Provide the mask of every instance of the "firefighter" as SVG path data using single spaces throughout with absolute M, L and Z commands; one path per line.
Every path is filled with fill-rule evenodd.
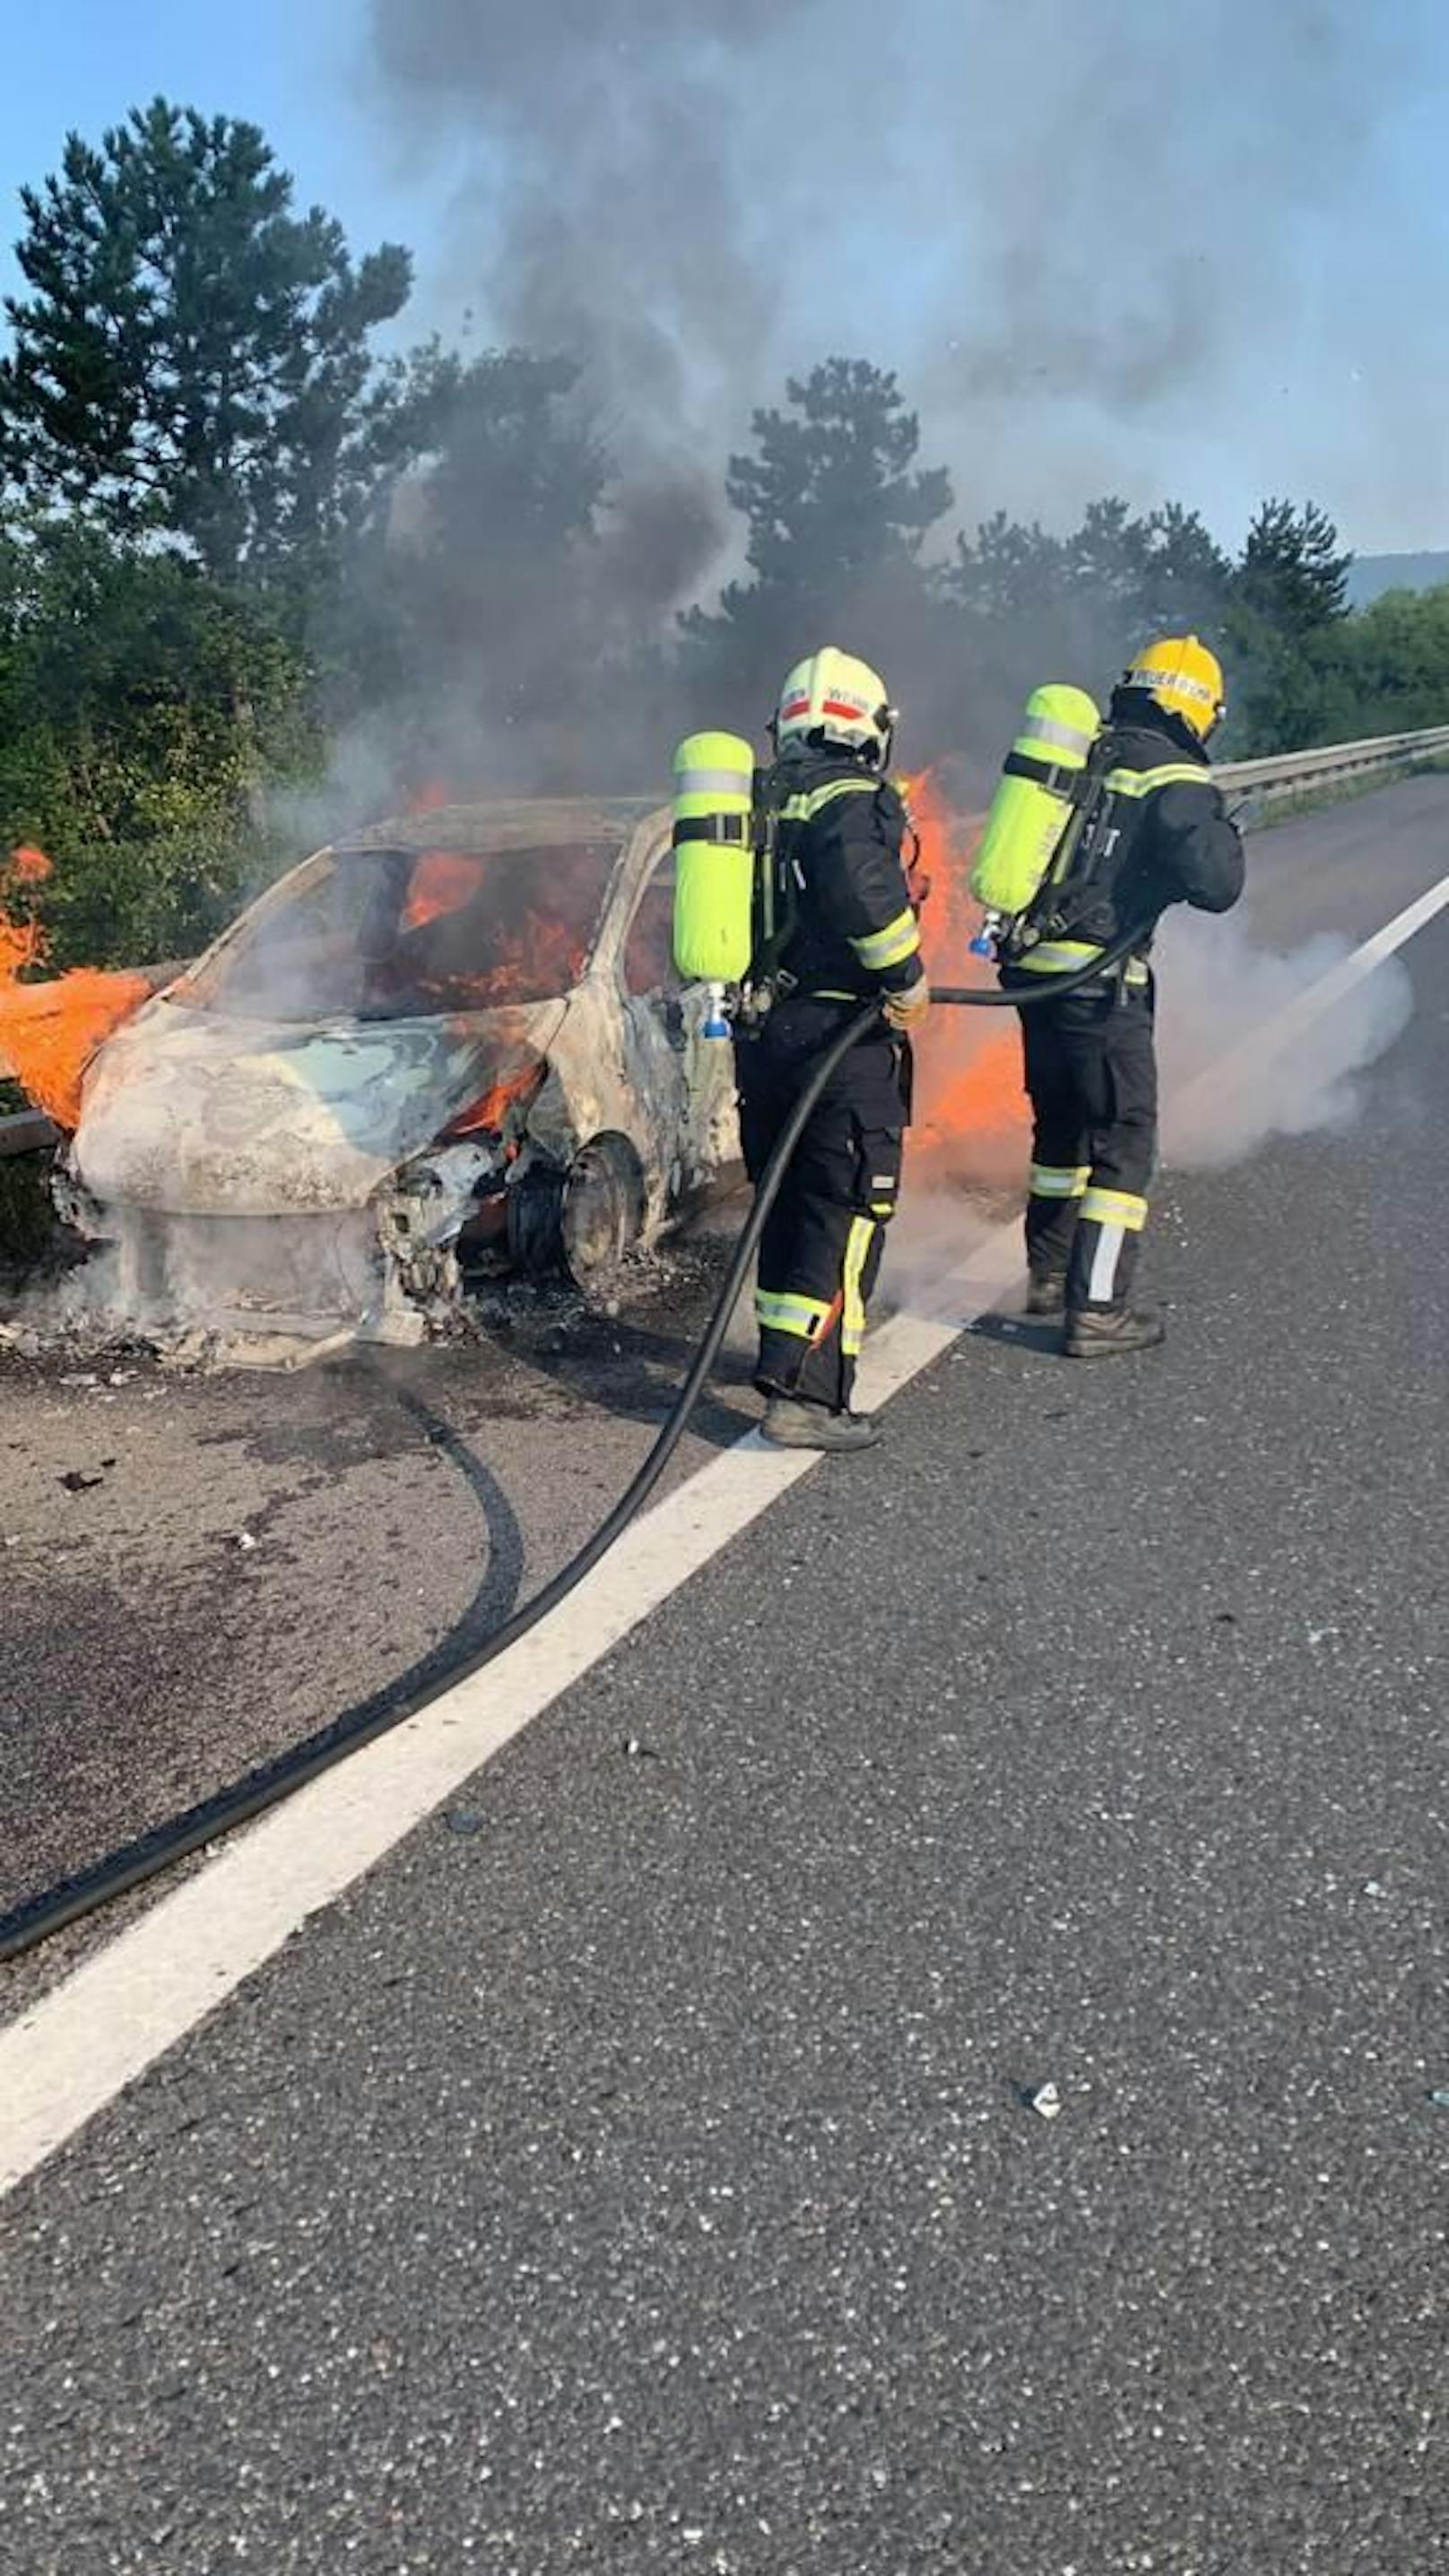
M 864 662 L 826 647 L 791 669 L 771 729 L 776 759 L 766 794 L 774 818 L 763 891 L 769 926 L 762 930 L 752 979 L 769 993 L 769 1008 L 735 1040 L 743 1148 L 748 1176 L 757 1182 L 792 1106 L 842 1022 L 867 999 L 880 999 L 881 1016 L 850 1050 L 810 1116 L 764 1230 L 758 1262 L 759 1388 L 768 1399 L 762 1432 L 775 1445 L 834 1451 L 861 1450 L 880 1437 L 876 1422 L 850 1409 L 856 1364 L 887 1225 L 895 1209 L 909 1107 L 910 1033 L 930 1005 L 918 925 L 902 855 L 908 823 L 901 797 L 886 776 L 895 719 L 883 682 Z
M 1074 970 L 1140 922 L 1145 930 L 1125 964 L 1076 993 L 1022 1012 L 1026 1084 L 1035 1120 L 1025 1238 L 1029 1265 L 1028 1313 L 1063 1317 L 1066 1355 L 1089 1358 L 1143 1349 L 1164 1339 L 1161 1314 L 1133 1305 L 1131 1295 L 1156 1152 L 1157 1094 L 1151 937 L 1160 913 L 1179 900 L 1207 912 L 1225 912 L 1238 900 L 1245 879 L 1243 846 L 1210 774 L 1206 744 L 1224 714 L 1223 676 L 1216 658 L 1196 637 L 1157 640 L 1124 673 L 1092 757 L 1094 784 L 1064 868 L 1053 868 L 1004 957 L 1007 986 Z

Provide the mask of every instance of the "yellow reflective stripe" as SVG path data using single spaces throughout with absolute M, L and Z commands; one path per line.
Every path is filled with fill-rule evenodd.
M 1042 941 L 1023 951 L 1021 957 L 1013 962 L 1026 971 L 1046 973 L 1066 972 L 1077 968 L 1103 953 L 1101 944 L 1068 940 Z
M 1030 1167 L 1029 1188 L 1031 1195 L 1069 1199 L 1081 1197 L 1089 1183 L 1091 1167 L 1054 1167 L 1034 1164 Z
M 811 991 L 805 998 L 850 1002 L 863 1002 L 867 997 L 858 993 L 832 988 L 819 988 Z
M 842 1349 L 847 1356 L 858 1356 L 864 1337 L 866 1317 L 860 1284 L 864 1266 L 877 1228 L 872 1217 L 858 1216 L 853 1220 L 847 1243 L 842 1272 L 843 1302 Z
M 1126 769 L 1114 770 L 1106 774 L 1103 784 L 1107 791 L 1130 798 L 1144 797 L 1169 784 L 1178 783 L 1209 785 L 1213 784 L 1210 770 L 1201 764 L 1164 764 L 1152 770 L 1140 772 Z
M 1119 1226 L 1130 1232 L 1141 1231 L 1145 1223 L 1147 1207 L 1146 1199 L 1138 1195 L 1101 1187 L 1088 1187 L 1082 1198 L 1079 1213 L 1081 1220 Z
M 875 795 L 881 783 L 877 778 L 852 778 L 834 780 L 798 799 L 790 799 L 785 810 L 789 811 L 790 804 L 799 803 L 803 808 L 805 819 L 812 818 L 841 796 L 860 794 Z
M 1028 972 L 1049 974 L 1073 972 L 1104 953 L 1102 944 L 1067 940 L 1041 941 L 1012 961 L 1014 966 Z M 1124 979 L 1133 989 L 1145 986 L 1149 979 L 1149 969 L 1141 959 L 1128 959 Z
M 829 1303 L 803 1296 L 756 1290 L 754 1303 L 757 1322 L 762 1326 L 813 1341 L 833 1311 Z
M 829 783 L 814 791 L 799 791 L 785 798 L 779 809 L 781 819 L 796 822 L 805 822 L 813 819 L 834 801 L 843 796 L 863 794 L 875 796 L 882 781 L 874 778 L 843 778 Z
M 920 946 L 920 933 L 914 912 L 909 907 L 881 929 L 859 937 L 852 937 L 850 943 L 865 968 L 880 971 L 903 961 L 918 951 Z

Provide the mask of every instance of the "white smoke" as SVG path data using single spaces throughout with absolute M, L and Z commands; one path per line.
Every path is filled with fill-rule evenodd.
M 1361 1111 L 1362 1093 L 1357 1078 L 1392 1046 L 1412 1014 L 1412 984 L 1402 961 L 1390 956 L 1353 981 L 1346 972 L 1354 952 L 1350 942 L 1333 934 L 1316 934 L 1285 953 L 1257 946 L 1249 910 L 1217 919 L 1181 910 L 1166 917 L 1159 942 L 1159 1057 L 1162 1079 L 1162 1155 L 1168 1167 L 1186 1170 L 1214 1169 L 1242 1161 L 1270 1138 L 1348 1127 Z
M 1362 1113 L 1362 1075 L 1390 1049 L 1412 1015 L 1412 984 L 1403 962 L 1391 956 L 1360 972 L 1352 942 L 1334 933 L 1316 933 L 1284 951 L 1268 947 L 1247 904 L 1225 917 L 1176 908 L 1164 917 L 1156 946 L 1162 1161 L 1181 1172 L 1217 1169 L 1244 1161 L 1272 1137 L 1345 1130 Z M 907 1185 L 892 1277 L 908 1287 L 941 1271 L 952 1239 L 960 1256 L 988 1220 L 1018 1208 L 1025 1185 L 1030 1129 L 1013 1016 L 943 1007 L 933 1012 L 918 1050 L 915 1129 L 908 1148 Z M 950 864 L 969 865 L 970 829 L 955 834 Z M 940 958 L 937 981 L 965 978 Z M 962 919 L 967 907 L 952 900 L 952 918 Z

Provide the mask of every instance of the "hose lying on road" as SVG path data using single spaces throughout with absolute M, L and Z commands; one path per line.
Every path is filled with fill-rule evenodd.
M 580 1550 L 478 1648 L 436 1674 L 425 1686 L 394 1704 L 334 1721 L 291 1749 L 59 1885 L 34 1896 L 0 1919 L 0 1963 L 16 1959 L 64 1928 L 147 1882 L 174 1864 L 273 1806 L 351 1753 L 420 1712 L 518 1643 L 581 1583 L 640 1513 L 680 1443 L 722 1344 L 767 1218 L 804 1127 L 830 1077 L 879 1013 L 873 1001 L 851 1015 L 822 1054 L 810 1080 L 798 1099 L 764 1170 L 709 1321 L 666 1420 L 631 1482 Z M 933 988 L 934 1004 L 965 1008 L 1026 1007 L 1073 992 L 1120 962 L 1143 936 L 1138 928 L 1076 971 L 1008 992 L 983 988 Z

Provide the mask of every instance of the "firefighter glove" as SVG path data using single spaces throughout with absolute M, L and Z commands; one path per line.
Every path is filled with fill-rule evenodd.
M 892 1029 L 899 1033 L 907 1033 L 919 1025 L 930 1005 L 931 996 L 928 979 L 921 973 L 910 985 L 901 990 L 887 993 L 882 997 L 883 1015 Z

